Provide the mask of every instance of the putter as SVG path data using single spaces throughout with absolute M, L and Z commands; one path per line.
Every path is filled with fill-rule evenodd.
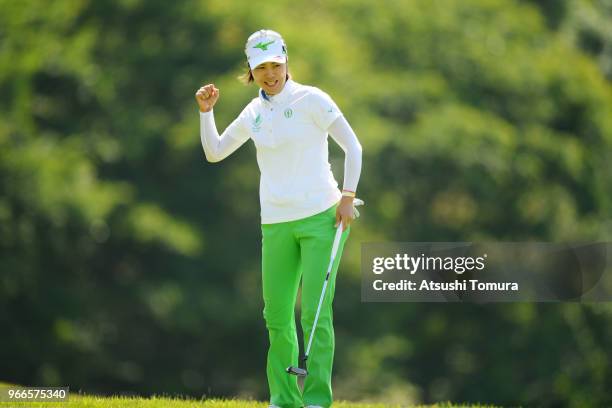
M 324 282 L 319 302 L 309 340 L 303 360 L 302 359 L 304 368 L 290 366 L 285 369 L 287 373 L 301 377 L 304 377 L 308 375 L 306 364 L 309 355 L 313 340 L 322 304 L 326 294 L 326 290 L 333 265 L 340 242 L 343 230 L 342 228 L 343 224 L 341 221 L 336 230 L 336 232 L 332 247 L 331 256 L 326 276 Z M 364 205 L 363 201 L 359 199 L 355 199 L 353 204 L 355 206 Z M 359 218 L 359 213 L 356 208 L 354 208 L 355 214 L 355 218 Z

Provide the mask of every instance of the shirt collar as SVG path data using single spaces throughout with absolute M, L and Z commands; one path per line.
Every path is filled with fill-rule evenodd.
M 260 87 L 259 95 L 261 99 L 270 103 L 275 104 L 282 104 L 286 103 L 291 95 L 293 90 L 295 89 L 297 85 L 292 79 L 288 79 L 285 84 L 282 90 L 277 94 L 272 96 L 266 94 Z

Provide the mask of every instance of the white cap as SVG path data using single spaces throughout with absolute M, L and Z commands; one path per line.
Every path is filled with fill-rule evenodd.
M 253 69 L 260 64 L 266 62 L 271 62 L 286 63 L 288 59 L 286 46 L 282 36 L 278 33 L 272 30 L 262 29 L 252 34 L 247 40 L 245 47 L 245 52 L 250 68 Z

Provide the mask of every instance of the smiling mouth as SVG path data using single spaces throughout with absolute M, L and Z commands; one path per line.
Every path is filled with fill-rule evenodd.
M 271 87 L 275 86 L 278 82 L 278 80 L 276 80 L 271 82 L 269 81 L 265 81 L 265 84 L 270 87 Z

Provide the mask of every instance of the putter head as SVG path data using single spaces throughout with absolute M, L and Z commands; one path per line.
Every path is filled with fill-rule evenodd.
M 289 366 L 286 370 L 287 373 L 298 376 L 303 377 L 307 376 L 308 373 L 306 369 L 301 368 L 297 367 Z

